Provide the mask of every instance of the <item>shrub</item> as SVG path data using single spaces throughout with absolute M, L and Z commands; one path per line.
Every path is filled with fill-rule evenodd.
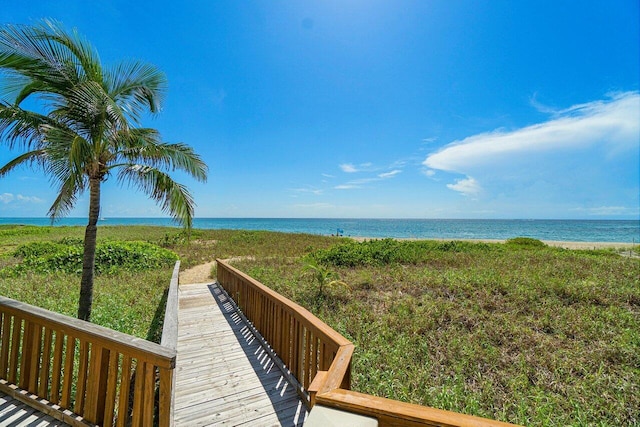
M 310 253 L 307 259 L 318 263 L 340 267 L 371 266 L 379 266 L 399 263 L 416 265 L 426 262 L 438 253 L 451 253 L 496 250 L 497 246 L 484 243 L 457 241 L 449 241 L 443 242 L 426 240 L 418 241 L 400 241 L 391 239 L 365 241 L 360 243 L 353 241 L 336 245 L 327 249 L 320 250 Z
M 138 241 L 105 241 L 97 244 L 96 250 L 95 269 L 97 274 L 113 272 L 119 269 L 131 271 L 139 271 L 148 269 L 159 268 L 172 265 L 178 258 L 175 253 L 152 244 Z M 83 249 L 82 245 L 77 243 L 77 239 L 69 239 L 65 243 L 43 242 L 34 242 L 20 246 L 14 251 L 13 256 L 24 258 L 22 264 L 10 268 L 18 272 L 27 270 L 42 273 L 58 272 L 73 273 L 80 273 L 82 269 Z
M 548 247 L 545 243 L 537 239 L 526 237 L 515 237 L 517 238 L 508 239 L 505 244 L 513 245 L 525 248 L 539 248 Z

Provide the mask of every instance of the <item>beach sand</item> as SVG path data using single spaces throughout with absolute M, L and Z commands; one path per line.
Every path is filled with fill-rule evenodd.
M 638 244 L 618 242 L 585 242 L 563 241 L 555 241 L 543 240 L 543 242 L 549 246 L 570 249 L 582 250 L 597 249 L 606 249 L 610 248 L 615 249 L 625 249 L 632 248 Z M 425 240 L 448 241 L 456 240 L 461 241 L 477 242 L 496 243 L 505 243 L 507 240 L 493 239 L 426 239 L 404 238 L 399 238 L 396 240 Z M 376 238 L 358 237 L 350 237 L 354 240 L 361 242 L 367 240 L 376 240 Z

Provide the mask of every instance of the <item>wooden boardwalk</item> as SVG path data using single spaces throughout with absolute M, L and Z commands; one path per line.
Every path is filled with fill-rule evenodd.
M 235 307 L 216 283 L 179 285 L 178 334 L 175 395 L 175 426 L 241 425 L 260 426 L 301 426 L 306 418 L 307 410 L 297 393 L 294 386 L 288 382 L 276 362 L 268 354 L 236 311 Z
M 25 427 L 43 427 L 68 426 L 68 425 L 50 416 L 44 414 L 6 394 L 0 392 L 0 426 Z

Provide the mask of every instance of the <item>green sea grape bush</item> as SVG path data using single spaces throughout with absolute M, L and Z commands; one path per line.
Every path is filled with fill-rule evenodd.
M 96 274 L 113 273 L 121 269 L 131 271 L 138 271 L 171 266 L 179 258 L 174 252 L 146 242 L 134 241 L 103 241 L 98 244 L 96 250 Z M 42 273 L 60 272 L 76 274 L 82 271 L 82 262 L 83 252 L 82 243 L 69 238 L 66 243 L 48 242 L 33 242 L 20 246 L 14 251 L 13 256 L 22 258 L 22 263 L 14 267 L 9 267 L 5 274 L 18 274 L 23 271 L 32 271 Z
M 537 239 L 526 237 L 518 237 L 509 239 L 505 242 L 507 245 L 511 245 L 518 246 L 522 248 L 543 248 L 548 246 L 545 243 Z
M 377 266 L 393 264 L 410 264 L 415 265 L 425 263 L 443 253 L 468 253 L 492 251 L 497 251 L 501 249 L 499 245 L 484 243 L 476 243 L 461 241 L 400 241 L 392 239 L 383 239 L 381 240 L 366 240 L 362 242 L 348 241 L 328 248 L 315 251 L 308 255 L 308 259 L 321 264 L 332 265 L 338 267 Z

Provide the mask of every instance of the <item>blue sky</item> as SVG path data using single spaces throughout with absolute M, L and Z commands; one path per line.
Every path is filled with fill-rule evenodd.
M 75 27 L 96 46 L 105 65 L 132 57 L 155 64 L 167 74 L 169 89 L 162 113 L 144 120 L 144 125 L 157 128 L 166 141 L 189 143 L 200 153 L 211 169 L 206 185 L 176 175 L 195 194 L 197 217 L 356 217 L 379 218 L 537 218 L 635 219 L 639 218 L 640 123 L 640 16 L 638 0 L 590 1 L 406 1 L 402 0 L 246 1 L 34 1 L 3 2 L 0 22 L 28 24 L 46 17 L 59 20 L 68 28 Z M 45 216 L 57 192 L 40 172 L 21 168 L 0 181 L 0 217 Z M 144 195 L 107 181 L 102 193 L 104 217 L 165 216 Z M 71 216 L 87 216 L 87 195 L 83 196 Z M 0 147 L 1 164 L 19 154 Z

